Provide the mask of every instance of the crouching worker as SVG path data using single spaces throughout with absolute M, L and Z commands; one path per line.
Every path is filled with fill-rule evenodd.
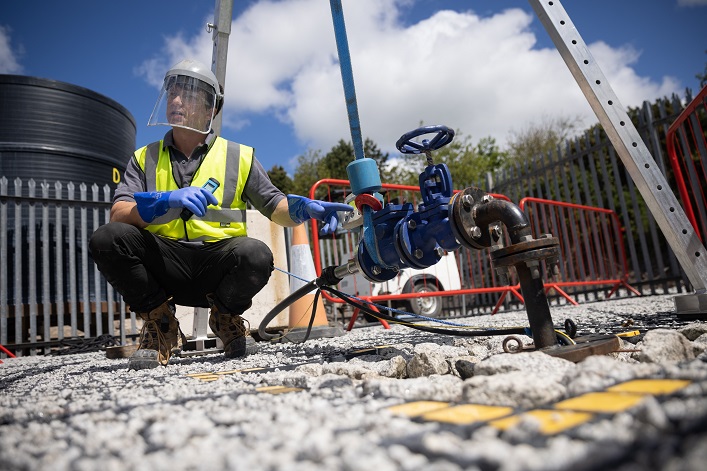
M 312 200 L 294 195 L 286 196 L 273 185 L 250 147 L 225 140 L 214 133 L 211 123 L 223 106 L 222 89 L 211 69 L 195 61 L 185 59 L 166 73 L 162 90 L 148 125 L 167 125 L 171 127 L 162 140 L 138 149 L 130 159 L 123 179 L 115 192 L 109 223 L 97 229 L 90 239 L 90 250 L 99 270 L 143 321 L 138 350 L 129 359 L 130 369 L 150 368 L 168 364 L 170 357 L 181 349 L 184 339 L 175 316 L 175 304 L 210 308 L 209 326 L 222 341 L 226 358 L 241 357 L 255 350 L 255 344 L 241 316 L 252 304 L 252 298 L 266 285 L 273 270 L 273 255 L 266 243 L 246 236 L 246 206 L 247 202 L 275 223 L 287 227 L 295 226 L 313 217 L 324 222 L 322 232 L 334 232 L 338 223 L 336 211 L 350 211 L 350 205 Z

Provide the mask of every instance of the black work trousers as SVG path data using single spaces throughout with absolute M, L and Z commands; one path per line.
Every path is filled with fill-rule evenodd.
M 171 298 L 175 304 L 198 307 L 210 307 L 205 295 L 210 294 L 220 312 L 240 315 L 252 305 L 252 299 L 267 283 L 274 268 L 272 251 L 264 242 L 248 237 L 236 237 L 197 246 L 184 244 L 155 235 L 148 231 L 125 223 L 113 222 L 98 228 L 91 237 L 90 248 L 93 258 L 104 277 L 121 295 L 134 312 L 148 312 Z

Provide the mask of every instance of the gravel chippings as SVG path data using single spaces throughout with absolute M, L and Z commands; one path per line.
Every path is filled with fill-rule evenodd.
M 592 356 L 577 364 L 539 352 L 503 353 L 502 337 L 455 337 L 421 332 L 396 324 L 388 331 L 379 326 L 360 328 L 334 339 L 314 339 L 302 344 L 260 342 L 260 352 L 239 360 L 224 360 L 221 354 L 173 359 L 169 367 L 136 371 L 127 370 L 127 359 L 109 360 L 103 352 L 47 357 L 5 358 L 0 366 L 0 470 L 210 470 L 219 469 L 266 470 L 427 471 L 478 470 L 703 470 L 707 461 L 707 321 L 686 321 L 674 315 L 673 296 L 652 296 L 550 308 L 557 327 L 567 318 L 573 319 L 581 332 L 616 333 L 637 328 L 641 335 L 623 340 L 622 352 Z M 390 407 L 414 401 L 435 401 L 434 408 L 467 404 L 508 407 L 518 414 L 532 410 L 553 410 L 555 403 L 636 379 L 687 380 L 686 386 L 668 395 L 647 394 L 630 408 L 596 414 L 589 420 L 557 433 L 544 432 L 540 421 L 531 414 L 520 415 L 514 426 L 499 427 L 485 421 L 459 424 L 402 415 Z M 525 310 L 465 319 L 459 321 L 482 328 L 528 324 Z M 203 381 L 188 374 L 226 372 L 251 368 L 265 369 L 219 375 L 216 381 Z M 265 386 L 292 388 L 283 393 L 258 391 Z

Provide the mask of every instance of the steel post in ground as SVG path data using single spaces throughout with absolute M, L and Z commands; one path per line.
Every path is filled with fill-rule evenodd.
M 518 275 L 525 304 L 529 324 L 536 349 L 541 349 L 554 346 L 557 343 L 553 324 L 542 278 L 540 274 L 539 265 L 529 267 L 527 263 L 520 263 L 515 266 Z

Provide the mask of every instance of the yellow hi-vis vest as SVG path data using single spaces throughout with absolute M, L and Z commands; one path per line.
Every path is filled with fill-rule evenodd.
M 193 177 L 192 186 L 203 186 L 210 177 L 217 179 L 221 185 L 213 192 L 219 204 L 215 207 L 210 205 L 204 217 L 193 216 L 186 222 L 180 218 L 181 208 L 172 208 L 166 214 L 155 219 L 145 228 L 151 232 L 169 239 L 210 242 L 232 237 L 246 236 L 246 204 L 241 197 L 251 168 L 253 156 L 253 148 L 217 137 Z M 164 148 L 163 140 L 138 149 L 135 153 L 135 157 L 146 178 L 146 191 L 172 191 L 180 188 L 174 180 L 169 150 Z

